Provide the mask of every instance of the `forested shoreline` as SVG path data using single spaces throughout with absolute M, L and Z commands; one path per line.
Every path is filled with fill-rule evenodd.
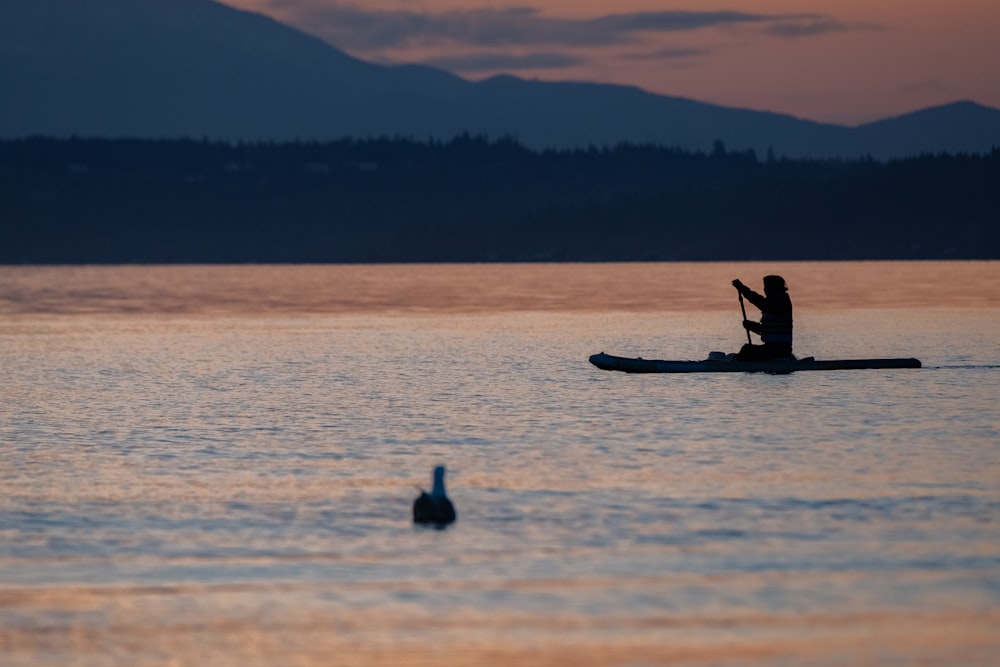
M 624 145 L 608 149 L 532 151 L 509 139 L 464 136 L 445 142 L 393 138 L 323 142 L 233 144 L 192 140 L 25 139 L 0 142 L 0 264 L 121 263 L 620 261 L 944 259 L 996 259 L 1000 254 L 1000 148 L 987 155 L 928 155 L 893 161 L 790 160 L 727 150 L 719 142 L 709 155 L 656 146 Z

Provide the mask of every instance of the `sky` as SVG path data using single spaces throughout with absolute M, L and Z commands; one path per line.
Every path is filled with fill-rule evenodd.
M 1000 109 L 1000 0 L 637 0 L 353 0 L 224 0 L 225 4 L 266 14 L 318 37 L 355 57 L 384 64 L 423 63 L 445 69 L 473 81 L 504 72 L 529 79 L 586 81 L 635 85 L 648 91 L 729 106 L 779 112 L 813 120 L 853 125 L 959 100 L 971 100 Z

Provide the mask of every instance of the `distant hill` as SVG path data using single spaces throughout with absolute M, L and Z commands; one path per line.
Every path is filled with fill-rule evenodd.
M 860 126 L 852 131 L 852 144 L 875 156 L 884 157 L 914 154 L 918 151 L 923 152 L 975 153 L 984 151 L 984 146 L 1000 147 L 1000 137 L 997 126 L 998 110 L 967 101 L 963 101 L 928 109 Z
M 504 76 L 473 83 L 446 72 L 423 66 L 381 66 L 355 59 L 322 41 L 260 15 L 203 0 L 4 0 L 0 5 L 0 139 L 34 135 L 163 138 L 192 137 L 225 140 L 328 140 L 346 137 L 397 136 L 448 139 L 462 133 L 515 137 L 531 148 L 648 143 L 707 151 L 719 140 L 730 150 L 754 149 L 761 157 L 769 150 L 792 157 L 896 157 L 931 152 L 985 152 L 1000 144 L 1000 111 L 966 101 L 853 128 L 817 123 L 778 114 L 723 107 L 649 93 L 633 87 L 580 83 L 545 83 Z

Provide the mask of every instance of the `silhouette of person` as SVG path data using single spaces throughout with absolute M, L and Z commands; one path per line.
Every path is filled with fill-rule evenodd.
M 762 345 L 745 344 L 736 356 L 736 361 L 753 361 L 768 360 L 792 356 L 793 326 L 792 305 L 784 279 L 776 274 L 763 277 L 764 292 L 763 296 L 750 289 L 737 278 L 731 282 L 738 292 L 762 312 L 760 323 L 744 319 L 743 324 L 744 328 L 759 335 L 762 341 Z

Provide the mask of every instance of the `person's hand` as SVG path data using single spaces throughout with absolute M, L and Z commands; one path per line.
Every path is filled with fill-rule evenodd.
M 735 288 L 740 289 L 744 287 L 743 283 L 738 279 L 733 279 L 732 284 Z
M 753 330 L 757 323 L 747 319 L 743 319 L 743 326 L 744 328 L 749 330 Z

